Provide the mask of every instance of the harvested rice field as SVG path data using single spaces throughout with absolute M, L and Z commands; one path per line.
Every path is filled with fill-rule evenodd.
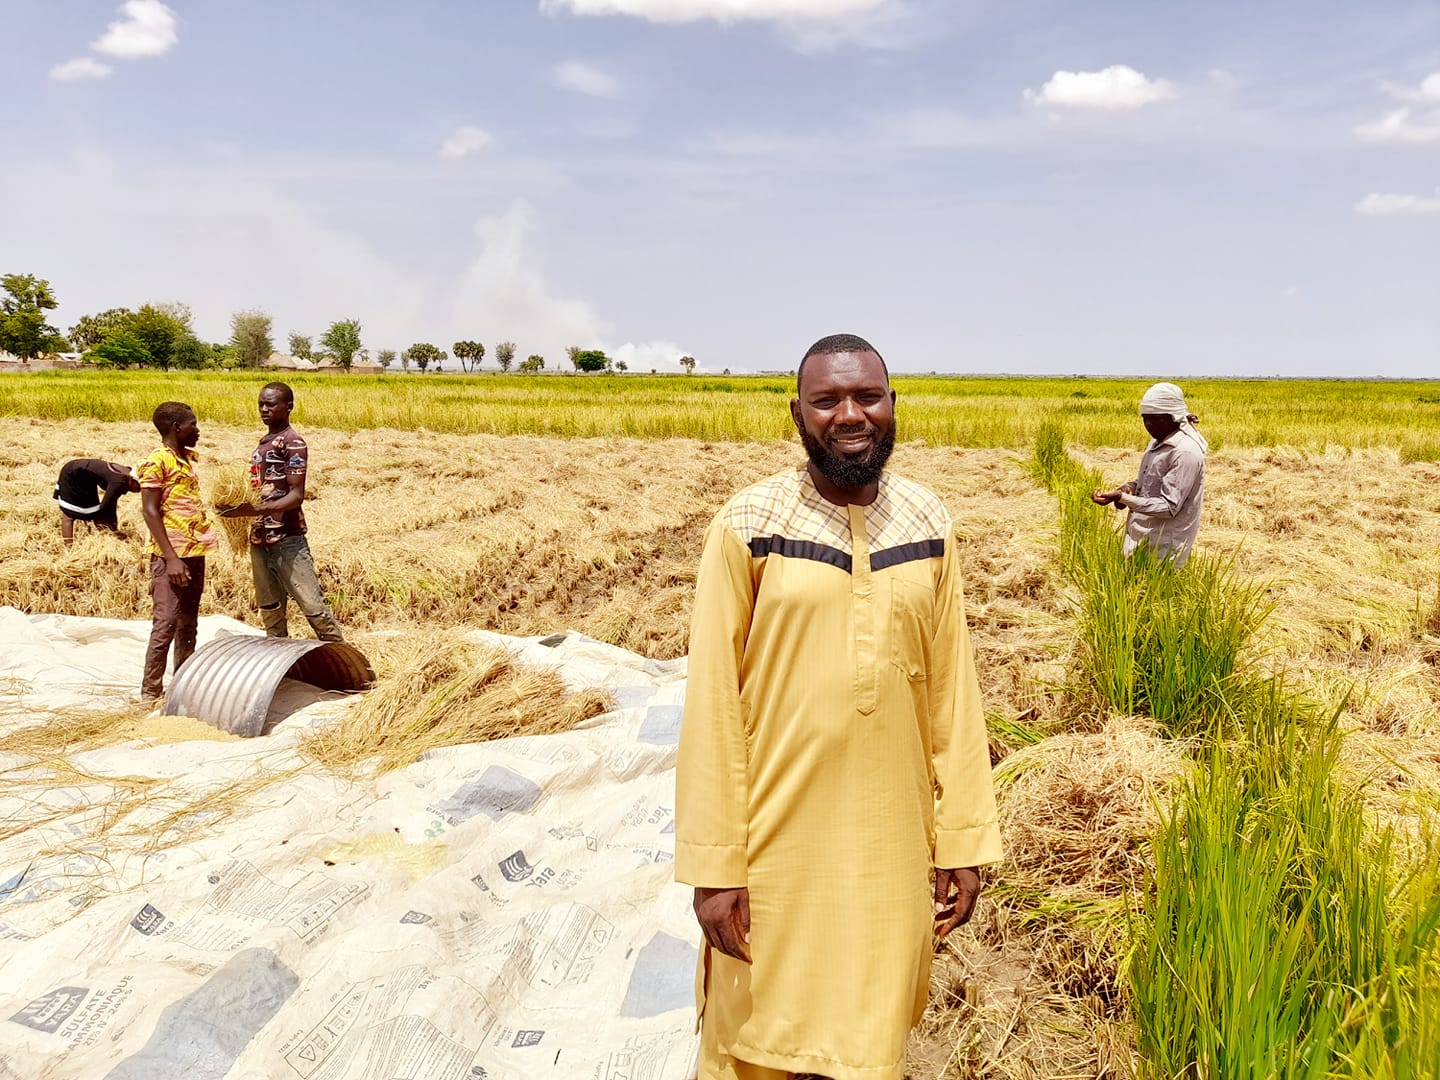
M 1008 447 L 971 448 L 902 442 L 891 467 L 936 489 L 956 519 L 1008 857 L 991 871 L 974 920 L 943 947 L 935 967 L 930 1007 L 911 1042 L 913 1080 L 1149 1076 L 1140 1057 L 1125 966 L 1127 924 L 1148 886 L 1152 840 L 1194 748 L 1164 736 L 1152 721 L 1099 709 L 1075 682 L 1076 586 L 1059 571 L 1057 501 L 1033 475 L 1027 435 Z M 319 574 L 342 626 L 362 648 L 388 656 L 379 666 L 394 691 L 368 720 L 382 727 L 425 672 L 395 650 L 398 638 L 472 627 L 525 636 L 570 629 L 658 660 L 683 656 L 700 537 L 712 514 L 734 490 L 800 460 L 798 443 L 558 437 L 327 428 L 301 392 L 296 421 L 312 448 L 305 511 Z M 1415 452 L 1422 435 L 1410 433 L 1406 446 L 1269 446 L 1235 438 L 1210 453 L 1200 550 L 1233 557 L 1236 573 L 1263 584 L 1271 612 L 1253 644 L 1251 662 L 1309 699 L 1338 710 L 1344 740 L 1338 768 L 1378 822 L 1400 822 L 1421 836 L 1440 798 L 1440 465 Z M 63 547 L 50 490 L 62 461 L 81 455 L 135 463 L 156 444 L 153 430 L 140 421 L 14 416 L 0 439 L 0 603 L 29 612 L 148 619 L 138 496 L 122 500 L 120 540 L 79 525 L 73 549 Z M 251 622 L 249 560 L 227 550 L 210 562 L 203 612 Z M 201 410 L 201 481 L 248 457 L 260 428 L 209 422 Z M 1138 422 L 1129 443 L 1072 445 L 1074 459 L 1115 483 L 1131 477 L 1143 442 Z M 317 746 L 339 775 L 356 771 L 355 749 Z M 109 736 L 133 739 L 141 719 L 125 714 Z M 109 738 L 103 726 L 78 732 L 77 746 Z M 571 702 L 577 720 L 603 706 Z M 783 412 L 784 395 L 770 394 L 769 407 Z

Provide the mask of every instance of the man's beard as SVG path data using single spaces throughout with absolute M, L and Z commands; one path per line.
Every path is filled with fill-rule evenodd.
M 854 459 L 846 458 L 833 452 L 819 440 L 813 437 L 802 425 L 799 429 L 799 435 L 810 461 L 824 477 L 838 488 L 848 490 L 863 488 L 878 480 L 894 448 L 896 433 L 893 424 L 888 431 L 880 434 L 869 454 L 862 458 Z

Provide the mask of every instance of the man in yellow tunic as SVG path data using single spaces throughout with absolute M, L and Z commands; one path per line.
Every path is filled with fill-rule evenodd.
M 838 1080 L 902 1080 L 906 1035 L 925 1007 L 933 942 L 970 917 L 979 888 L 978 865 L 999 860 L 1001 851 L 981 701 L 966 626 L 951 518 L 932 491 L 883 470 L 895 442 L 894 395 L 880 354 L 860 337 L 836 334 L 812 345 L 800 368 L 792 415 L 809 456 L 807 467 L 775 476 L 740 492 L 717 514 L 706 535 L 692 619 L 689 676 L 678 761 L 676 879 L 695 887 L 695 909 L 706 938 L 697 981 L 702 1034 L 700 1080 L 767 1080 L 810 1074 Z

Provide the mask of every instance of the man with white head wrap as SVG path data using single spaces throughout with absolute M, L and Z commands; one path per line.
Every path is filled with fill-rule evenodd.
M 1180 387 L 1172 383 L 1157 383 L 1144 393 L 1140 407 L 1142 421 L 1152 440 L 1143 457 L 1137 479 L 1109 492 L 1095 491 L 1091 496 L 1094 503 L 1128 509 L 1123 552 L 1128 557 L 1144 542 L 1155 554 L 1171 558 L 1179 567 L 1187 560 L 1197 534 L 1202 505 L 1207 441 L 1194 426 L 1198 418 L 1190 414 Z

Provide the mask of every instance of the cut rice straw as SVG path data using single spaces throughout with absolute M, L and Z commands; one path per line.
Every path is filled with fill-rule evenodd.
M 556 672 L 517 665 L 505 649 L 477 644 L 462 633 L 454 632 L 413 644 L 389 658 L 392 670 L 334 725 L 312 735 L 301 746 L 302 753 L 343 776 L 378 775 L 411 764 L 427 752 L 443 747 L 524 735 L 543 735 L 564 732 L 612 707 L 609 696 L 593 688 L 570 694 Z
M 211 502 L 217 511 L 244 505 L 253 505 L 253 496 L 248 467 L 237 464 L 225 464 L 212 471 L 214 478 L 211 482 Z M 216 513 L 215 517 L 225 532 L 232 554 L 238 556 L 249 550 L 249 532 L 253 519 L 249 517 L 228 517 Z
M 38 722 L 0 733 L 0 754 L 16 754 L 38 759 L 120 743 L 136 737 L 139 727 L 152 708 L 149 704 L 128 703 L 120 708 L 77 708 L 53 710 L 32 714 Z

